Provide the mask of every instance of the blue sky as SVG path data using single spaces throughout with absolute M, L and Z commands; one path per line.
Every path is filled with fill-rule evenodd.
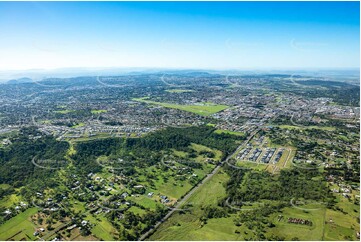
M 64 67 L 150 67 L 171 68 L 262 69 L 343 68 L 358 67 L 360 56 L 360 29 L 359 2 L 0 2 L 0 70 L 63 68 Z

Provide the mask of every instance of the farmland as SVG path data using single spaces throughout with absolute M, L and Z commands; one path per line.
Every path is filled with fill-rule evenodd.
M 38 211 L 38 209 L 36 208 L 30 208 L 26 210 L 26 211 L 19 214 L 0 226 L 0 240 L 23 240 L 23 239 L 27 240 L 29 239 L 34 240 L 35 238 L 33 235 L 34 229 L 35 231 L 36 225 L 31 222 L 30 217 Z
M 212 235 L 217 235 L 222 229 L 222 227 L 209 225 L 201 225 L 199 219 L 202 215 L 201 207 L 211 205 L 216 205 L 219 199 L 226 197 L 224 186 L 224 184 L 227 180 L 227 175 L 223 172 L 219 172 L 207 183 L 203 186 L 201 190 L 196 191 L 190 199 L 185 202 L 185 209 L 190 209 L 175 214 L 160 227 L 150 238 L 150 240 L 199 240 L 210 237 L 214 239 Z M 222 240 L 234 239 L 233 235 L 222 234 L 218 236 L 226 235 L 226 237 L 222 237 Z

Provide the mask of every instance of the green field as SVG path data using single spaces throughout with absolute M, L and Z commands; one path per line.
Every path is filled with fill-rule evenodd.
M 49 120 L 40 120 L 39 122 L 43 124 L 51 124 L 51 121 Z
M 216 176 L 208 184 L 194 195 L 186 204 L 194 204 L 191 211 L 184 214 L 176 213 L 162 225 L 158 229 L 148 240 L 221 240 L 225 241 L 230 240 L 254 240 L 254 235 L 252 230 L 243 225 L 237 227 L 234 222 L 236 215 L 232 213 L 229 217 L 221 218 L 216 218 L 210 219 L 204 224 L 199 219 L 201 215 L 200 207 L 213 204 L 217 204 L 217 200 L 225 195 L 224 188 L 219 186 L 222 179 Z M 267 236 L 277 236 L 286 240 L 291 240 L 297 238 L 300 240 L 322 240 L 323 236 L 326 208 L 322 208 L 310 211 L 306 211 L 298 208 L 288 207 L 277 213 L 271 214 L 269 219 L 275 226 L 266 230 Z M 313 224 L 312 226 L 293 224 L 286 222 L 289 217 L 301 218 L 311 220 Z M 283 215 L 283 219 L 278 222 L 278 215 Z M 308 205 L 303 208 L 315 208 L 314 205 Z M 211 188 L 215 191 L 212 194 Z M 218 199 L 214 195 L 219 195 Z
M 352 218 L 351 216 L 342 214 L 341 212 L 328 209 L 326 212 L 326 217 L 325 232 L 324 239 L 327 240 L 356 240 L 355 231 L 359 228 L 359 224 L 356 223 L 356 219 Z
M 81 122 L 79 123 L 78 124 L 71 127 L 72 128 L 76 128 L 85 126 L 85 123 Z
M 3 207 L 9 207 L 14 205 L 20 202 L 21 201 L 21 197 L 15 194 L 12 194 L 8 195 L 4 197 L 0 200 L 0 206 Z M 5 184 L 1 184 L 5 187 L 7 185 Z
M 53 112 L 61 114 L 67 114 L 73 112 L 75 112 L 75 110 L 58 110 Z
M 76 201 L 76 204 L 75 202 L 71 203 L 73 207 L 73 210 L 76 212 L 85 212 L 85 207 L 83 202 Z
M 207 116 L 221 111 L 228 108 L 229 106 L 210 103 L 203 103 L 203 105 L 183 105 L 167 103 L 157 102 L 148 100 L 147 101 L 148 97 L 143 97 L 145 98 L 133 98 L 134 101 L 142 102 L 150 104 L 159 105 L 168 108 L 178 109 L 181 110 L 198 114 L 198 115 Z
M 94 114 L 106 113 L 108 111 L 106 110 L 91 110 L 91 113 Z
M 336 194 L 337 201 L 337 205 L 343 212 L 336 210 L 327 209 L 326 213 L 325 222 L 325 229 L 324 240 L 357 240 L 356 235 L 356 231 L 359 231 L 359 223 L 357 222 L 360 215 L 360 206 L 351 201 L 344 197 L 340 194 Z M 355 195 L 359 195 L 359 191 L 353 191 L 352 194 Z
M 282 210 L 282 213 L 276 213 L 271 216 L 272 221 L 276 226 L 269 230 L 267 234 L 271 234 L 276 235 L 281 237 L 285 237 L 285 240 L 291 240 L 297 237 L 299 241 L 300 240 L 322 240 L 323 236 L 324 225 L 325 215 L 326 208 L 322 208 L 308 211 L 291 207 L 289 207 Z M 307 219 L 312 221 L 313 225 L 311 226 L 303 225 L 288 223 L 287 220 L 289 217 Z M 278 222 L 278 215 L 282 214 L 285 217 Z M 315 207 L 311 205 L 303 207 L 305 208 L 311 208 L 315 209 Z
M 244 136 L 245 134 L 242 132 L 233 131 L 225 130 L 218 129 L 214 131 L 215 133 L 220 134 L 224 133 L 229 134 L 240 136 Z
M 140 195 L 142 196 L 136 197 L 130 197 L 129 200 L 134 202 L 140 205 L 145 207 L 146 208 L 150 208 L 148 209 L 155 210 L 157 206 L 158 205 L 160 204 L 153 200 L 156 198 L 150 198 L 146 195 Z M 147 194 L 149 192 L 145 193 Z
M 178 199 L 192 188 L 193 185 L 189 182 L 189 178 L 190 178 L 192 174 L 185 174 L 185 180 L 180 180 L 176 178 L 180 175 L 170 173 L 166 173 L 157 171 L 157 179 L 154 181 L 155 189 L 149 190 L 159 194 L 165 195 L 172 199 Z M 194 150 L 198 153 L 196 157 L 192 158 L 196 162 L 203 164 L 203 169 L 194 169 L 193 172 L 200 179 L 207 175 L 214 167 L 214 165 L 210 163 L 206 162 L 207 156 L 199 154 L 199 152 L 206 151 L 214 154 L 213 160 L 220 161 L 222 156 L 222 152 L 218 150 L 212 149 L 202 145 L 192 143 L 189 147 Z M 187 153 L 182 151 L 173 150 L 173 154 L 179 157 L 186 157 Z M 146 186 L 148 182 L 145 176 L 142 184 Z M 148 197 L 144 199 L 149 199 Z M 144 169 L 142 172 L 144 173 Z
M 182 93 L 191 92 L 195 92 L 193 90 L 181 89 L 169 89 L 167 90 L 166 91 L 166 92 L 175 93 Z
M 128 210 L 129 212 L 133 212 L 135 214 L 142 215 L 146 214 L 146 211 L 138 207 L 134 206 L 133 206 L 129 209 Z
M 33 236 L 36 226 L 30 221 L 30 217 L 35 214 L 38 210 L 37 208 L 30 208 L 25 211 L 17 215 L 6 222 L 4 224 L 0 225 L 0 240 L 4 241 L 7 240 L 24 240 L 22 239 L 29 240 L 35 240 L 35 237 Z
M 140 177 L 137 177 L 138 183 L 144 185 L 147 189 L 146 195 L 149 192 L 155 192 L 153 198 L 149 198 L 145 195 L 129 198 L 133 201 L 147 208 L 154 209 L 159 202 L 155 202 L 159 200 L 158 195 L 166 195 L 173 201 L 177 200 L 189 191 L 193 186 L 191 176 L 192 178 L 192 173 L 178 174 L 172 169 L 166 171 L 150 167 L 139 170 Z M 190 148 L 195 151 L 196 156 L 191 159 L 203 165 L 203 168 L 197 168 L 193 169 L 193 173 L 196 174 L 197 179 L 201 179 L 209 173 L 214 168 L 214 164 L 207 161 L 207 155 L 200 153 L 206 151 L 215 155 L 211 160 L 220 161 L 222 156 L 222 152 L 218 150 L 209 148 L 202 145 L 192 143 L 189 147 Z M 176 160 L 179 158 L 187 159 L 188 152 L 186 152 L 173 149 L 171 155 Z M 150 174 L 155 177 L 151 185 L 145 173 Z
M 236 166 L 239 166 L 240 168 L 244 168 L 256 170 L 261 171 L 265 171 L 269 165 L 261 163 L 259 163 L 248 161 L 237 161 L 236 164 Z
M 0 188 L 3 189 L 7 189 L 11 187 L 9 184 L 0 184 Z
M 108 222 L 106 218 L 102 216 L 97 216 L 98 220 L 94 217 L 90 215 L 88 215 L 87 218 L 92 224 L 96 224 L 95 225 L 91 230 L 92 233 L 97 237 L 102 240 L 109 241 L 113 241 L 114 239 L 112 235 L 115 235 L 117 232 L 110 222 Z
M 167 182 L 166 183 L 163 179 L 155 181 L 156 191 L 173 199 L 178 199 L 192 188 L 192 185 L 190 184 L 186 181 L 176 181 L 173 177 L 169 177 Z
M 100 139 L 109 138 L 112 136 L 108 133 L 97 133 L 99 134 L 89 137 L 72 138 L 69 138 L 65 136 L 64 138 L 69 141 L 78 142 L 84 142 L 86 141 Z
M 227 232 L 226 228 L 233 225 L 232 219 L 228 219 L 226 223 L 225 221 L 220 225 L 217 220 L 217 224 L 209 222 L 205 225 L 201 226 L 199 219 L 202 214 L 201 206 L 216 205 L 219 199 L 223 198 L 227 195 L 223 184 L 228 180 L 228 175 L 222 172 L 219 172 L 199 190 L 196 191 L 189 200 L 183 204 L 190 206 L 190 212 L 184 213 L 186 214 L 176 213 L 160 226 L 154 234 L 150 238 L 150 240 L 204 240 L 205 238 L 209 238 L 221 240 L 235 240 L 234 234 Z
M 193 143 L 192 143 L 190 147 L 193 149 L 198 152 L 206 151 L 214 153 L 215 157 L 213 158 L 218 161 L 221 161 L 222 153 L 221 151 L 214 149 L 209 148 L 205 146 Z M 196 159 L 196 160 L 201 162 L 202 161 L 204 160 L 204 157 L 200 156 L 199 155 Z
M 306 126 L 300 127 L 302 126 L 286 125 L 278 125 L 279 128 L 286 129 L 316 129 L 328 131 L 333 131 L 337 128 L 334 127 L 322 126 Z
M 185 158 L 186 157 L 188 153 L 184 151 L 179 151 L 174 149 L 172 150 L 174 155 L 178 157 Z

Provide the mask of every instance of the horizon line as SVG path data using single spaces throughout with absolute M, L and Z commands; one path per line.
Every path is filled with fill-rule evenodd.
M 18 69 L 0 69 L 0 72 L 7 72 L 40 71 L 46 71 L 69 70 L 84 69 L 93 70 L 97 70 L 120 69 L 124 69 L 122 70 L 131 69 L 143 69 L 174 70 L 197 70 L 202 71 L 200 70 L 223 71 L 245 71 L 252 70 L 273 71 L 277 71 L 284 70 L 282 71 L 291 70 L 361 70 L 360 66 L 354 67 L 231 67 L 227 68 L 207 67 L 163 67 L 155 66 L 151 67 L 145 66 L 124 66 L 102 67 L 95 67 L 80 66 L 76 67 L 66 67 L 44 68 L 40 68 Z

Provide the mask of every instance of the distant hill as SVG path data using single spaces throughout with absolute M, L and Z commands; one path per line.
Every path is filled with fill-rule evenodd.
M 30 83 L 34 81 L 32 79 L 27 77 L 22 77 L 24 78 L 14 79 L 7 81 L 7 84 L 15 84 Z

